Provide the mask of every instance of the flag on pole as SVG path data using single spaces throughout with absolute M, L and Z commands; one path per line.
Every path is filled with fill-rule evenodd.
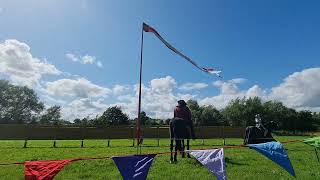
M 212 174 L 216 176 L 218 180 L 227 180 L 226 169 L 225 167 L 224 154 L 223 148 L 218 148 L 220 149 L 202 150 L 193 150 L 187 151 L 193 156 L 203 165 L 207 167 Z
M 51 180 L 62 170 L 64 166 L 75 160 L 42 160 L 40 161 L 26 161 L 24 165 L 25 169 L 24 171 L 25 176 L 25 180 Z
M 266 142 L 268 143 L 252 144 L 247 145 L 255 150 L 268 158 L 279 165 L 283 168 L 293 176 L 295 177 L 295 172 L 292 166 L 289 158 L 287 153 L 281 143 L 277 142 Z
M 136 155 L 130 156 L 112 157 L 112 158 L 117 166 L 124 180 L 145 180 L 147 177 L 148 172 L 151 165 L 156 155 L 157 154 L 149 154 L 147 155 Z
M 185 55 L 179 51 L 166 41 L 155 29 L 145 23 L 143 23 L 143 31 L 146 32 L 150 32 L 152 33 L 167 47 L 175 53 L 179 55 L 183 58 L 189 62 L 197 68 L 202 71 L 210 74 L 214 74 L 218 76 L 218 77 L 222 77 L 220 75 L 221 71 L 218 70 L 213 68 L 209 68 L 201 67 L 194 61 L 190 58 Z

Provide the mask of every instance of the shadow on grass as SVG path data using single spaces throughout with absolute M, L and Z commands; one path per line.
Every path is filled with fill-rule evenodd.
M 237 162 L 231 159 L 232 158 L 225 157 L 225 163 L 227 164 L 240 165 L 248 165 L 248 163 L 240 163 L 239 161 Z

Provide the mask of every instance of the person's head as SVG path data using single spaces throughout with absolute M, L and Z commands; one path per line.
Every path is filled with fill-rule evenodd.
M 178 105 L 182 107 L 182 106 L 186 106 L 186 102 L 183 100 L 179 100 L 178 103 Z

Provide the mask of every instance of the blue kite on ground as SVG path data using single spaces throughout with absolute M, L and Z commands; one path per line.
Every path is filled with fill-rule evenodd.
M 266 142 L 268 143 L 253 144 L 249 144 L 248 146 L 253 149 L 260 153 L 279 165 L 287 171 L 293 176 L 295 177 L 295 172 L 293 168 L 287 153 L 284 148 L 282 144 L 278 142 Z

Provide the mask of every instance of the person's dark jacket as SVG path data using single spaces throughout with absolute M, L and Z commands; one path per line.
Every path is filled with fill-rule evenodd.
M 195 139 L 194 129 L 193 124 L 193 122 L 191 118 L 191 113 L 190 109 L 186 106 L 183 106 L 180 105 L 176 106 L 176 107 L 174 111 L 174 118 L 180 118 L 186 121 L 187 126 L 191 128 L 190 129 L 191 138 Z

